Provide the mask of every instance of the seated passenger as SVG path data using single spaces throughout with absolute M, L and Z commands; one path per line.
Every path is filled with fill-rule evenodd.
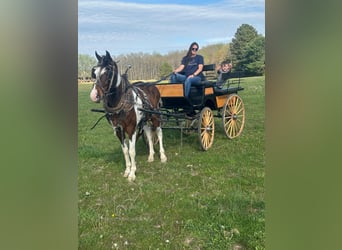
M 217 80 L 216 85 L 218 88 L 222 88 L 227 79 L 229 79 L 232 67 L 232 65 L 231 61 L 223 61 L 217 70 L 218 75 L 218 79 Z
M 189 99 L 190 90 L 191 86 L 200 83 L 203 78 L 202 70 L 204 65 L 204 59 L 202 55 L 197 54 L 198 48 L 199 50 L 199 45 L 194 41 L 190 46 L 186 55 L 182 58 L 180 66 L 176 68 L 170 78 L 170 83 L 184 83 L 184 96 Z

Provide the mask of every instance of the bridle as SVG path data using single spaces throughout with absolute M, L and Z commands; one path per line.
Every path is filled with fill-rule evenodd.
M 113 64 L 112 63 L 111 67 L 106 66 L 106 74 L 110 76 L 111 73 L 111 77 L 108 77 L 106 81 L 110 81 L 109 82 L 107 90 L 105 90 L 101 81 L 101 79 L 98 79 L 102 76 L 96 76 L 96 79 L 94 83 L 101 91 L 103 94 L 104 95 L 100 96 L 100 100 L 105 100 L 106 98 L 114 93 L 112 90 L 113 83 L 114 79 L 115 73 L 117 74 L 117 78 L 116 87 L 121 81 L 121 77 L 119 73 L 114 70 L 118 68 Z M 123 90 L 123 86 L 121 85 L 122 90 Z M 94 71 L 94 68 L 93 69 Z
M 102 67 L 100 73 L 102 72 L 103 68 L 106 68 L 105 74 L 108 76 L 105 83 L 103 83 L 100 78 L 103 75 L 96 76 L 96 80 L 94 84 L 101 90 L 103 96 L 99 95 L 99 100 L 103 101 L 106 112 L 112 114 L 117 114 L 122 111 L 126 112 L 132 109 L 134 104 L 133 98 L 132 91 L 128 91 L 133 87 L 127 82 L 127 72 L 130 68 L 130 64 L 123 76 L 119 74 L 117 64 L 109 64 L 108 66 Z M 118 92 L 123 93 L 119 97 L 118 102 L 117 100 L 117 105 L 113 107 L 108 105 L 109 97 Z M 103 87 L 108 81 L 108 88 Z M 115 74 L 117 74 L 116 81 L 115 78 Z M 101 67 L 100 65 L 96 67 Z
M 134 85 L 129 84 L 127 79 L 127 75 L 128 71 L 131 67 L 129 64 L 125 72 L 122 76 L 119 74 L 117 66 L 114 61 L 114 64 L 110 64 L 102 68 L 101 69 L 100 74 L 105 67 L 107 72 L 105 72 L 108 76 L 106 81 L 109 81 L 107 90 L 104 88 L 105 82 L 102 85 L 101 79 L 101 75 L 97 76 L 96 77 L 95 85 L 101 90 L 103 96 L 99 95 L 99 100 L 103 101 L 106 112 L 112 114 L 117 114 L 122 111 L 127 112 L 133 108 L 134 104 L 133 95 L 133 91 L 139 96 L 146 108 L 151 108 L 152 106 L 146 96 L 146 93 L 138 87 Z M 118 101 L 116 106 L 109 106 L 108 103 L 109 97 L 118 92 L 116 91 L 120 91 L 121 95 Z M 117 75 L 116 83 L 114 83 L 116 73 Z M 101 67 L 99 64 L 97 67 Z M 117 88 L 117 90 L 113 89 Z

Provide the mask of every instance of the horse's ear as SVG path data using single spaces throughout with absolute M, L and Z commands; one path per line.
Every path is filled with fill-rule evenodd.
M 102 57 L 99 55 L 98 55 L 97 51 L 95 51 L 96 59 L 97 57 L 98 61 L 101 61 Z
M 106 50 L 106 57 L 109 59 L 111 59 L 111 57 L 110 53 Z

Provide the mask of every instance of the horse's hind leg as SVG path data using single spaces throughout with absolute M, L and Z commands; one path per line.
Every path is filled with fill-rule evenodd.
M 162 163 L 163 161 L 163 163 L 167 161 L 167 156 L 166 158 L 165 151 L 163 145 L 163 138 L 162 129 L 161 127 L 157 127 L 156 129 L 156 133 L 158 137 L 160 150 L 160 158 Z
M 146 125 L 145 125 L 143 129 L 147 139 L 149 147 L 149 151 L 148 162 L 153 162 L 154 160 L 154 149 L 152 135 L 152 130 L 150 126 Z

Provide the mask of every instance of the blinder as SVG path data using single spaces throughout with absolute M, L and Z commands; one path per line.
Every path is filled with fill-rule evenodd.
M 91 70 L 91 77 L 92 79 L 96 79 L 95 71 L 95 67 L 94 66 Z

